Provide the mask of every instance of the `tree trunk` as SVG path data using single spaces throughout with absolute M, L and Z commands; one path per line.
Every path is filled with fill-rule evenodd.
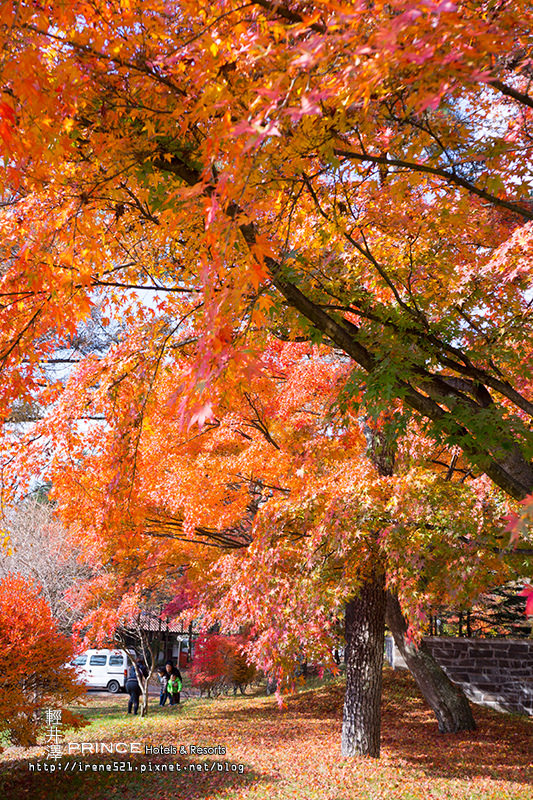
M 345 612 L 346 668 L 346 688 L 343 713 L 342 736 L 342 756 L 366 755 L 379 758 L 380 748 L 380 712 L 384 642 L 385 602 L 384 574 L 373 574 L 362 586 L 359 594 L 347 604 Z
M 142 690 L 140 706 L 141 704 L 141 717 L 146 717 L 148 713 L 148 680 L 142 682 L 141 688 Z
M 439 733 L 449 733 L 463 731 L 472 731 L 476 729 L 469 702 L 464 693 L 459 687 L 452 683 L 445 673 L 433 658 L 423 641 L 418 648 L 407 640 L 407 625 L 396 595 L 386 592 L 386 621 L 396 644 L 408 667 L 416 681 L 421 692 L 437 718 Z

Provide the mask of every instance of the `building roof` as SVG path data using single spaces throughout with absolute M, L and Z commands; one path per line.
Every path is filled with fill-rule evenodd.
M 166 617 L 161 618 L 157 613 L 149 612 L 142 612 L 139 618 L 139 623 L 143 630 L 156 632 L 160 631 L 165 632 L 182 634 L 184 635 L 188 634 L 188 630 L 184 630 L 181 621 L 178 619 L 170 619 Z

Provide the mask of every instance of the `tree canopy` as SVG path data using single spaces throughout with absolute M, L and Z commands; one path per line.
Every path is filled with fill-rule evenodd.
M 16 463 L 45 464 L 60 513 L 70 529 L 73 542 L 94 570 L 94 577 L 81 590 L 94 612 L 90 618 L 92 636 L 110 634 L 120 618 L 158 588 L 179 593 L 174 610 L 203 616 L 204 625 L 218 620 L 232 631 L 236 624 L 254 623 L 253 659 L 266 670 L 283 664 L 289 673 L 295 653 L 307 646 L 310 658 L 322 659 L 337 635 L 337 617 L 377 564 L 387 573 L 389 587 L 400 594 L 415 633 L 419 633 L 428 610 L 445 602 L 469 602 L 482 589 L 518 575 L 528 562 L 525 548 L 510 549 L 502 521 L 510 505 L 485 476 L 469 477 L 466 462 L 457 457 L 451 474 L 447 463 L 454 455 L 412 426 L 394 445 L 394 470 L 378 470 L 358 418 L 356 403 L 341 411 L 336 402 L 351 365 L 332 357 L 329 347 L 271 339 L 263 350 L 260 368 L 243 386 L 239 378 L 219 382 L 217 395 L 212 395 L 210 421 L 185 431 L 170 401 L 188 366 L 187 355 L 154 382 L 137 429 L 140 437 L 124 437 L 123 417 L 113 418 L 106 386 L 83 385 L 75 374 L 62 397 L 41 423 L 36 423 Z M 81 408 L 89 403 L 96 414 L 109 420 L 89 437 L 85 431 L 75 435 Z M 126 398 L 137 392 L 137 381 L 130 375 L 121 384 Z M 367 436 L 388 431 L 380 421 L 367 423 Z
M 163 0 L 53 0 L 45 4 L 5 2 L 0 9 L 0 137 L 2 141 L 0 311 L 2 498 L 6 503 L 47 461 L 64 517 L 86 519 L 79 545 L 105 568 L 97 578 L 110 597 L 122 584 L 134 600 L 147 572 L 164 580 L 181 568 L 205 577 L 218 569 L 218 586 L 226 586 L 223 569 L 240 570 L 255 591 L 264 566 L 277 607 L 293 585 L 280 579 L 304 569 L 313 586 L 316 618 L 345 602 L 361 582 L 386 570 L 415 608 L 433 592 L 451 592 L 441 565 L 455 563 L 468 593 L 471 560 L 481 537 L 491 537 L 473 581 L 503 569 L 500 516 L 532 493 L 531 300 L 531 5 L 490 0 L 302 2 Z M 81 348 L 91 314 L 110 335 Z M 358 421 L 384 437 L 371 459 Z M 36 422 L 22 440 L 13 427 L 25 415 Z M 397 474 L 387 464 L 394 442 L 401 447 Z M 213 543 L 230 551 L 225 562 L 205 553 Z M 328 574 L 337 554 L 347 581 Z M 280 525 L 289 535 L 274 548 L 261 546 L 278 536 Z M 76 360 L 68 379 L 57 369 Z
M 125 371 L 145 369 L 147 386 L 162 357 L 190 340 L 196 357 L 175 401 L 188 420 L 207 416 L 211 388 L 226 369 L 245 371 L 250 362 L 249 331 L 265 324 L 282 335 L 320 337 L 344 351 L 354 362 L 353 385 L 364 386 L 367 405 L 386 404 L 395 396 L 426 420 L 433 436 L 460 446 L 471 462 L 514 498 L 521 499 L 532 490 L 529 375 L 527 364 L 531 340 L 528 269 L 530 205 L 529 5 L 487 2 L 295 3 L 286 5 L 259 0 L 242 6 L 232 2 L 160 2 L 3 4 L 1 15 L 3 50 L 2 136 L 6 153 L 3 174 L 2 372 L 4 417 L 15 397 L 54 396 L 41 363 L 70 339 L 96 299 L 135 326 L 120 352 Z M 131 288 L 137 286 L 155 296 L 148 310 Z

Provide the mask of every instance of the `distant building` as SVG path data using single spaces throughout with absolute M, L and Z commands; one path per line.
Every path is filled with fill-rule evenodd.
M 137 647 L 140 637 L 145 638 L 148 643 L 159 640 L 159 649 L 156 664 L 164 664 L 167 660 L 171 659 L 181 667 L 186 667 L 192 659 L 194 652 L 194 642 L 198 635 L 194 628 L 194 623 L 190 624 L 185 631 L 179 619 L 162 618 L 157 611 L 144 611 L 138 617 L 135 624 L 124 630 L 123 635 L 124 642 L 127 647 Z

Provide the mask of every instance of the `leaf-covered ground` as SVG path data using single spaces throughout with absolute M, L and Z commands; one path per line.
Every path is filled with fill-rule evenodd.
M 280 710 L 274 698 L 261 695 L 211 700 L 190 699 L 177 708 L 157 708 L 157 698 L 151 699 L 151 714 L 145 718 L 127 716 L 125 696 L 90 695 L 85 714 L 92 724 L 77 732 L 67 731 L 63 741 L 142 742 L 144 746 L 175 745 L 178 755 L 97 756 L 63 757 L 62 763 L 45 760 L 43 747 L 24 752 L 9 747 L 0 758 L 0 797 L 21 800 L 113 800 L 189 798 L 196 800 L 390 800 L 397 798 L 404 800 L 531 800 L 533 771 L 531 762 L 532 724 L 526 719 L 474 707 L 479 730 L 473 734 L 439 736 L 431 713 L 424 706 L 408 673 L 386 671 L 383 705 L 382 759 L 342 759 L 339 750 L 343 687 L 340 681 L 304 691 L 287 700 L 287 709 Z M 179 755 L 179 745 L 225 746 L 226 755 Z M 92 766 L 124 761 L 131 761 L 124 772 L 93 772 Z M 57 765 L 56 773 L 30 771 L 29 764 Z M 181 765 L 182 773 L 156 771 L 156 767 L 173 762 Z M 91 766 L 89 772 L 66 771 L 68 761 Z M 190 771 L 193 764 L 207 764 L 209 772 Z M 231 771 L 231 765 L 244 765 L 242 774 Z

